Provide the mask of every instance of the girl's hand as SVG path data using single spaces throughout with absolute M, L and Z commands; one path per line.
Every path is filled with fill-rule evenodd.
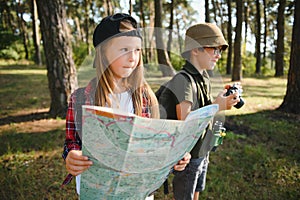
M 83 156 L 81 150 L 71 150 L 68 154 L 68 155 L 65 161 L 66 161 L 66 168 L 68 172 L 74 176 L 76 176 L 80 174 L 89 168 L 93 163 L 89 159 L 87 156 Z
M 186 153 L 184 157 L 179 161 L 178 162 L 174 167 L 174 170 L 179 171 L 183 171 L 187 165 L 190 161 L 191 157 L 191 154 L 190 153 Z

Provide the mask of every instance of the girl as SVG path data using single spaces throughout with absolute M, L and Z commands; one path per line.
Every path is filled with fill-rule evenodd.
M 80 174 L 89 168 L 93 164 L 88 157 L 82 155 L 81 146 L 81 120 L 76 120 L 77 113 L 82 111 L 77 109 L 76 102 L 79 98 L 84 100 L 81 104 L 111 107 L 120 109 L 126 112 L 130 112 L 143 117 L 159 118 L 158 102 L 153 92 L 145 80 L 143 74 L 143 66 L 141 50 L 142 48 L 142 38 L 137 28 L 137 23 L 135 19 L 126 14 L 119 13 L 114 15 L 104 18 L 94 31 L 93 42 L 96 52 L 94 63 L 97 73 L 97 77 L 90 82 L 84 89 L 81 96 L 84 95 L 84 98 L 80 97 L 79 92 L 74 92 L 71 96 L 66 119 L 66 136 L 63 157 L 66 163 L 66 169 L 70 173 L 64 182 L 65 185 L 70 182 L 73 176 L 77 176 L 76 178 L 77 192 L 79 193 Z M 183 170 L 188 163 L 190 158 L 189 153 L 173 167 L 179 171 Z

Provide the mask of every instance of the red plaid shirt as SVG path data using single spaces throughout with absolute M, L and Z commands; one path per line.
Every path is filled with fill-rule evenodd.
M 75 121 L 75 118 L 77 110 L 75 107 L 76 99 L 76 92 L 74 92 L 71 96 L 70 101 L 68 107 L 66 118 L 66 135 L 62 157 L 65 160 L 70 150 L 81 150 L 82 144 L 82 142 L 79 133 L 80 132 L 78 126 L 75 126 L 79 123 L 81 123 L 81 119 L 80 121 Z M 91 105 L 93 101 L 92 99 L 94 96 L 95 87 L 93 83 L 93 81 L 92 80 L 84 90 L 85 100 L 84 105 Z M 142 116 L 145 117 L 150 118 L 151 115 L 149 107 L 150 106 L 146 97 L 144 95 L 143 99 L 143 103 Z M 68 175 L 65 180 L 64 179 L 63 185 L 70 183 L 73 177 L 70 173 Z

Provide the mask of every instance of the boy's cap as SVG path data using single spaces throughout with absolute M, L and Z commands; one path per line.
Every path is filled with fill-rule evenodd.
M 187 52 L 195 48 L 204 47 L 217 47 L 222 46 L 222 50 L 225 50 L 228 46 L 228 44 L 223 35 L 220 29 L 215 24 L 209 23 L 200 23 L 190 27 L 186 32 L 185 39 L 185 47 L 183 52 L 182 55 Z
M 137 30 L 137 23 L 135 19 L 131 16 L 127 14 L 123 13 L 116 13 L 118 14 L 111 15 L 106 17 L 101 20 L 100 24 L 98 24 L 94 32 L 93 37 L 93 44 L 95 48 L 97 46 L 107 39 L 114 36 L 131 36 L 142 37 L 140 32 Z M 120 30 L 120 22 L 125 20 L 129 20 L 134 30 L 128 31 L 129 30 L 124 31 Z

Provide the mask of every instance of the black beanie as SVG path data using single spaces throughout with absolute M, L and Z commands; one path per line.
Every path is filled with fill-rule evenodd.
M 137 23 L 135 19 L 131 16 L 127 14 L 123 13 L 119 13 L 106 17 L 101 20 L 100 24 L 98 24 L 94 32 L 93 37 L 93 43 L 94 47 L 98 46 L 101 43 L 107 39 L 114 36 L 133 36 L 143 38 L 138 30 L 127 31 L 123 32 L 120 31 L 120 22 L 125 20 L 129 20 L 134 28 L 137 28 Z

